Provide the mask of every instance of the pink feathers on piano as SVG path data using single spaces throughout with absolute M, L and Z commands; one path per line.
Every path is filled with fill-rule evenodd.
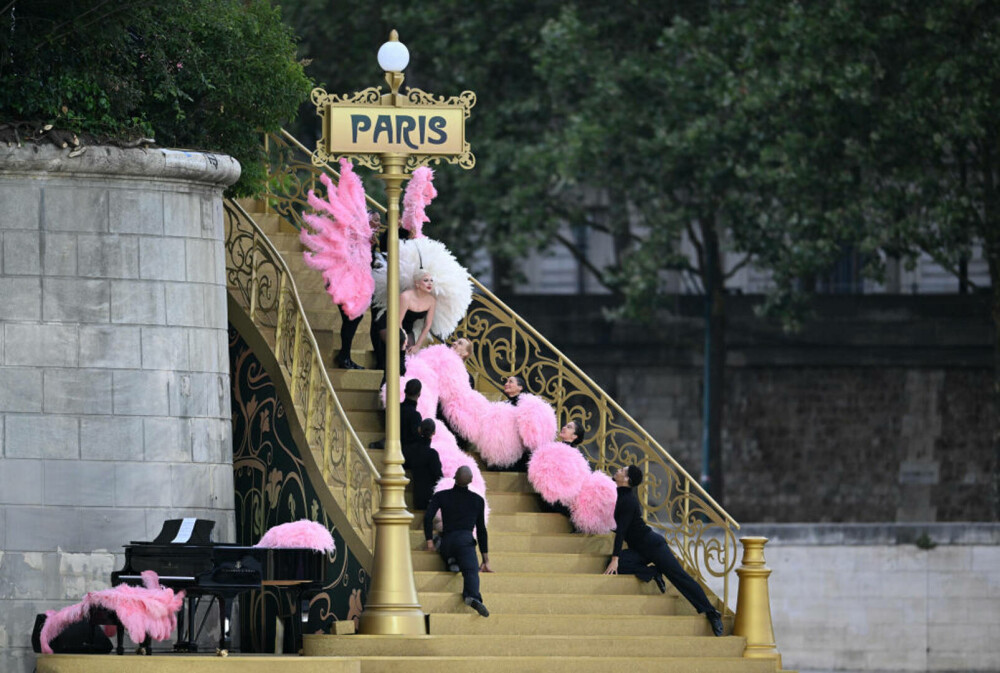
M 412 238 L 422 238 L 422 224 L 431 221 L 424 210 L 438 194 L 433 184 L 433 170 L 423 165 L 415 170 L 405 190 L 403 201 L 403 212 L 401 218 L 400 226 L 411 233 Z
M 365 201 L 365 192 L 360 179 L 354 172 L 350 160 L 341 159 L 341 174 L 338 185 L 334 185 L 326 174 L 321 175 L 321 180 L 327 189 L 327 200 L 317 197 L 311 189 L 308 194 L 309 205 L 316 211 L 331 216 L 304 214 L 303 218 L 309 227 L 301 229 L 300 240 L 309 249 L 303 253 L 307 266 L 321 272 L 327 285 L 327 290 L 334 302 L 340 305 L 348 317 L 353 319 L 363 314 L 369 305 L 374 289 L 374 281 L 371 274 L 371 229 Z
M 270 528 L 255 546 L 271 548 L 304 548 L 327 553 L 332 552 L 335 548 L 334 540 L 328 529 L 319 523 L 303 519 L 298 521 L 278 525 Z

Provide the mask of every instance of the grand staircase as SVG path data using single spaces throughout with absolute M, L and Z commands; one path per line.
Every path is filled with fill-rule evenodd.
M 744 658 L 746 639 L 735 636 L 713 637 L 708 622 L 669 586 L 664 597 L 653 583 L 643 584 L 632 576 L 603 576 L 613 538 L 575 534 L 563 514 L 544 513 L 524 474 L 484 471 L 491 514 L 489 533 L 492 574 L 481 574 L 481 589 L 492 616 L 484 619 L 462 603 L 462 575 L 447 572 L 437 554 L 423 550 L 422 513 L 417 511 L 411 527 L 414 570 L 419 601 L 428 618 L 428 636 L 306 635 L 303 653 L 308 656 L 343 656 L 360 658 L 362 673 L 469 671 L 484 673 L 507 671 L 639 672 L 771 672 L 780 668 L 780 660 Z M 282 216 L 265 212 L 262 202 L 243 202 L 251 217 L 280 257 L 294 281 L 305 317 L 339 404 L 361 447 L 384 436 L 383 413 L 378 402 L 380 370 L 347 371 L 331 368 L 332 355 L 339 347 L 339 312 L 332 306 L 319 274 L 305 267 L 297 231 Z M 352 358 L 366 368 L 373 365 L 367 314 L 354 340 Z M 383 451 L 368 450 L 373 468 L 382 471 Z M 285 352 L 285 362 L 293 382 L 303 378 L 291 364 L 293 358 Z M 280 340 L 279 329 L 263 331 L 271 348 Z M 732 611 L 724 611 L 727 634 L 733 627 Z M 299 396 L 311 409 L 315 396 L 312 392 Z M 321 465 L 329 451 L 312 447 Z M 491 389 L 479 371 L 477 387 Z M 359 534 L 359 538 L 371 543 L 370 529 Z M 310 387 L 318 374 L 309 372 Z M 323 469 L 329 484 L 331 470 Z M 670 477 L 658 476 L 667 485 Z

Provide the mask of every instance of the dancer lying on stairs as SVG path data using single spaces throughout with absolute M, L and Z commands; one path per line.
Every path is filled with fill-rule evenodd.
M 642 581 L 655 580 L 661 592 L 665 592 L 664 575 L 695 608 L 698 612 L 706 615 L 715 636 L 722 636 L 724 628 L 720 613 L 710 602 L 701 586 L 684 570 L 671 551 L 664 537 L 653 531 L 643 520 L 642 507 L 633 489 L 643 482 L 643 472 L 638 466 L 631 465 L 617 471 L 614 478 L 617 486 L 617 502 L 615 508 L 616 531 L 612 556 L 604 574 L 634 574 Z M 623 550 L 623 542 L 629 547 Z

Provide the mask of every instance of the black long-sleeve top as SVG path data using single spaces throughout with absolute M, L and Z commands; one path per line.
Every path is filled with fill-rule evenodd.
M 410 469 L 406 463 L 409 446 L 418 443 L 420 439 L 418 428 L 422 418 L 416 407 L 416 400 L 405 399 L 400 405 L 400 441 L 401 447 L 404 457 L 404 469 Z
M 406 459 L 407 463 L 404 468 L 410 470 L 414 510 L 426 509 L 430 499 L 433 495 L 435 485 L 442 476 L 442 468 L 438 452 L 431 445 L 431 438 L 419 437 L 416 443 L 410 445 L 409 454 Z
M 617 499 L 614 514 L 616 525 L 613 552 L 612 556 L 619 556 L 624 542 L 628 543 L 630 549 L 636 547 L 650 529 L 644 522 L 641 506 L 637 497 L 631 487 L 617 487 Z
M 468 488 L 456 485 L 452 488 L 435 493 L 431 499 L 425 512 L 424 521 L 425 540 L 432 540 L 433 524 L 436 513 L 440 510 L 442 515 L 443 532 L 444 536 L 453 531 L 472 531 L 475 526 L 479 550 L 484 554 L 488 554 L 488 540 L 485 519 L 485 500 Z

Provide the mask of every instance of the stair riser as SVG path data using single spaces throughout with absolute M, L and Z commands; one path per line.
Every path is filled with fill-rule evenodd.
M 577 553 L 610 554 L 613 543 L 611 536 L 589 536 L 568 534 L 564 535 L 541 535 L 505 534 L 490 528 L 490 548 L 496 551 L 521 552 L 565 553 L 573 554 Z M 411 530 L 410 538 L 413 548 L 423 547 L 424 539 L 422 530 Z
M 558 514 L 536 513 L 526 513 L 508 514 L 491 512 L 488 528 L 489 532 L 516 532 L 530 534 L 538 533 L 542 534 L 571 533 L 571 526 L 568 520 L 563 516 Z M 422 530 L 422 521 L 413 521 L 410 528 Z
M 656 657 L 741 657 L 745 646 L 744 639 L 735 637 L 714 639 L 707 642 L 704 637 L 680 636 L 652 638 L 628 637 L 616 637 L 605 635 L 557 636 L 529 636 L 437 635 L 432 637 L 382 636 L 355 635 L 351 636 L 318 636 L 304 638 L 304 656 L 402 656 L 413 657 L 436 656 L 476 656 L 480 657 L 543 656 L 553 657 L 576 656 L 619 658 L 624 651 L 634 652 L 641 651 L 643 656 Z
M 686 603 L 664 596 L 637 596 L 601 595 L 599 601 L 590 596 L 574 594 L 560 595 L 489 593 L 483 593 L 485 603 L 490 610 L 499 614 L 587 614 L 598 608 L 602 614 L 617 615 L 669 615 L 694 613 L 694 609 Z M 460 593 L 418 592 L 420 603 L 426 613 L 447 612 L 461 614 L 472 613 L 471 608 L 465 605 Z
M 666 594 L 661 594 L 654 582 L 644 583 L 632 576 L 606 576 L 602 574 L 574 574 L 555 577 L 545 574 L 517 574 L 501 572 L 497 567 L 495 573 L 480 573 L 481 590 L 484 594 L 515 593 L 609 595 L 632 596 L 636 595 L 661 597 L 665 600 L 676 599 L 678 594 L 669 586 Z M 461 592 L 463 584 L 462 574 L 443 571 L 421 571 L 415 573 L 417 591 L 430 592 Z
M 488 620 L 482 620 L 476 613 L 467 614 L 430 614 L 429 621 L 431 634 L 505 635 L 567 635 L 594 634 L 605 636 L 711 636 L 711 630 L 706 619 L 701 616 L 671 616 L 569 615 L 503 614 L 493 613 Z
M 602 555 L 598 556 L 574 554 L 543 554 L 531 555 L 511 554 L 500 552 L 490 552 L 491 565 L 497 573 L 512 572 L 582 573 L 587 574 L 602 573 L 609 557 Z M 436 552 L 414 551 L 413 556 L 414 571 L 440 571 L 444 569 L 443 561 Z
M 467 658 L 459 657 L 418 657 L 410 658 L 373 657 L 361 659 L 361 673 L 510 673 L 514 672 L 521 673 L 775 673 L 774 661 L 736 658 L 677 658 L 673 659 L 621 657 L 612 663 L 606 658 L 577 657 L 556 659 L 548 657 Z
M 535 493 L 527 480 L 527 476 L 525 473 L 505 472 L 498 472 L 487 470 L 483 470 L 483 475 L 488 490 L 521 493 Z

